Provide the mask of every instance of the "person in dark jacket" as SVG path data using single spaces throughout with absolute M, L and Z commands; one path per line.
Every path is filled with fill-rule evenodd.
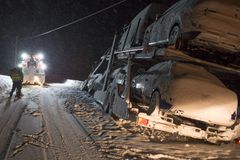
M 10 75 L 11 78 L 13 83 L 12 88 L 10 93 L 10 97 L 12 97 L 12 96 L 16 89 L 17 89 L 16 94 L 16 96 L 20 98 L 22 94 L 21 91 L 22 88 L 23 74 L 21 70 L 22 69 L 14 68 L 12 70 L 11 68 Z

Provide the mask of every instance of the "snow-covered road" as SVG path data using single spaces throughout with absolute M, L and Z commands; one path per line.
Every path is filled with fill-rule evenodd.
M 1 100 L 0 123 L 1 127 L 0 136 L 1 141 L 0 146 L 1 155 L 0 159 L 19 160 L 52 159 L 60 160 L 97 159 L 103 159 L 96 146 L 90 143 L 89 136 L 85 133 L 83 128 L 78 124 L 71 114 L 65 111 L 60 99 L 52 92 L 52 88 L 29 87 L 23 89 L 24 96 L 20 99 L 10 99 L 6 98 Z
M 151 130 L 144 130 L 137 126 L 136 127 L 134 122 L 122 120 L 115 121 L 108 115 L 102 112 L 101 108 L 87 93 L 82 91 L 75 86 L 79 83 L 68 83 L 68 85 L 64 84 L 53 84 L 44 87 L 30 86 L 23 87 L 23 98 L 16 100 L 7 98 L 9 89 L 6 84 L 5 91 L 0 93 L 0 159 L 11 160 L 40 160 L 44 159 L 57 160 L 77 160 L 81 159 L 85 160 L 114 159 L 222 159 L 240 159 L 240 154 L 239 152 L 240 146 L 233 143 L 219 146 L 207 144 L 200 141 L 190 141 L 181 137 L 176 137 L 176 135 L 168 135 L 164 134 L 154 135 Z M 154 140 L 158 137 L 157 142 Z

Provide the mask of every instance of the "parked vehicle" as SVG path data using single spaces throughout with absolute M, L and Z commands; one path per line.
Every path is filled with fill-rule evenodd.
M 104 81 L 106 77 L 107 73 L 106 73 L 107 71 L 108 63 L 111 63 L 109 60 L 110 60 L 110 52 L 108 49 L 105 54 L 101 57 L 99 62 L 92 72 L 89 75 L 87 80 L 85 80 L 85 83 L 83 87 L 83 90 L 85 90 L 91 94 L 92 95 L 94 95 L 95 92 L 101 90 L 103 90 Z M 115 61 L 117 62 L 112 62 L 111 69 L 110 69 L 108 74 L 111 76 L 108 78 L 108 82 L 111 83 L 111 82 L 113 79 L 113 78 L 123 65 L 127 63 L 125 62 Z
M 100 61 L 95 68 L 89 75 L 87 80 L 85 80 L 85 85 L 84 83 L 83 90 L 89 91 L 88 92 L 93 95 L 96 90 L 101 90 L 102 88 L 103 83 L 105 74 L 107 68 L 108 60 L 107 58 L 107 54 L 105 54 L 101 57 Z
M 180 0 L 169 8 L 157 3 L 152 3 L 140 12 L 131 22 L 128 26 L 124 27 L 124 32 L 121 37 L 117 49 L 118 52 L 122 52 L 136 49 L 144 54 L 148 55 L 149 52 L 152 52 L 151 47 L 163 48 L 170 45 L 185 51 L 193 56 L 204 59 L 205 56 L 212 58 L 206 58 L 205 59 L 216 63 L 222 64 L 235 66 L 239 61 L 238 55 L 240 51 L 240 34 L 239 30 L 240 26 L 240 21 L 239 17 L 240 13 L 240 2 L 232 0 L 228 1 L 224 0 Z
M 103 102 L 103 107 L 105 112 L 109 113 L 115 117 L 126 119 L 129 119 L 129 105 L 132 101 L 128 98 L 129 91 L 128 89 L 132 86 L 128 84 L 128 75 L 134 76 L 138 75 L 144 71 L 146 66 L 136 65 L 131 66 L 131 70 L 128 64 L 123 64 L 110 75 L 110 80 L 108 83 L 108 87 L 106 91 L 106 95 Z
M 119 41 L 119 43 L 117 47 L 117 50 L 120 51 L 127 50 L 133 47 L 140 46 L 144 45 L 143 44 L 143 40 L 145 31 L 149 25 L 153 23 L 158 15 L 160 15 L 167 9 L 164 5 L 156 3 L 151 3 L 153 4 L 150 4 L 139 13 L 136 16 L 128 25 L 124 27 L 124 31 Z
M 149 69 L 144 73 L 133 78 L 132 91 L 132 97 L 135 101 L 149 106 L 147 112 L 148 116 L 152 114 L 156 107 L 159 107 L 161 112 L 171 112 L 176 115 L 210 123 L 217 125 L 232 126 L 236 119 L 238 102 L 236 93 L 230 90 L 215 76 L 202 67 L 197 65 L 190 64 L 171 61 L 166 61 L 155 65 Z M 157 101 L 160 104 L 156 104 Z
M 165 61 L 153 66 L 144 73 L 133 78 L 133 82 L 132 87 L 133 87 L 132 94 L 133 101 L 145 107 L 147 113 L 139 113 L 138 124 L 147 127 L 161 130 L 172 133 L 179 133 L 182 135 L 205 140 L 215 143 L 221 141 L 227 141 L 234 140 L 234 132 L 237 131 L 233 129 L 236 123 L 238 106 L 238 99 L 237 94 L 229 89 L 215 76 L 209 72 L 203 67 L 195 64 L 187 63 L 183 63 L 172 61 Z
M 220 57 L 223 62 L 226 59 L 232 63 L 234 62 L 232 56 L 238 57 L 238 53 L 240 52 L 240 34 L 239 30 L 240 26 L 240 21 L 239 17 L 240 11 L 240 2 L 232 0 L 228 1 L 224 0 L 181 0 L 176 3 L 159 16 L 158 20 L 153 23 L 146 29 L 144 37 L 144 44 L 154 46 L 158 46 L 163 44 L 167 42 L 171 45 L 176 45 L 176 47 L 184 50 L 188 50 L 192 53 L 197 53 L 202 52 L 206 55 L 211 54 L 216 54 L 214 58 L 212 55 L 212 61 L 220 59 Z M 197 49 L 200 52 L 196 52 Z M 190 51 L 194 50 L 193 52 Z

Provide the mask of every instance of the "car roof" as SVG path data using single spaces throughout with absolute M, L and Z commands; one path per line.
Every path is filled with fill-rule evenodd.
M 192 78 L 194 77 L 199 79 L 200 78 L 210 82 L 213 82 L 221 86 L 225 86 L 224 85 L 216 76 L 211 73 L 206 69 L 202 66 L 198 64 L 186 63 L 170 60 L 168 61 L 161 62 L 157 64 L 156 64 L 150 68 L 149 68 L 147 72 L 149 73 L 153 72 L 154 73 L 168 73 L 174 77 L 178 77 L 179 75 L 184 76 L 191 76 Z

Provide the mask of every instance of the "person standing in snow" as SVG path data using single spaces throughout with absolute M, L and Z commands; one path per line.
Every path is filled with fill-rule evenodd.
M 17 89 L 16 94 L 16 96 L 20 98 L 20 97 L 22 93 L 21 94 L 22 84 L 23 78 L 23 74 L 21 70 L 22 69 L 14 68 L 10 70 L 10 76 L 12 80 L 13 84 L 12 83 L 12 88 L 10 93 L 10 97 L 12 97 L 13 94 L 16 89 Z

